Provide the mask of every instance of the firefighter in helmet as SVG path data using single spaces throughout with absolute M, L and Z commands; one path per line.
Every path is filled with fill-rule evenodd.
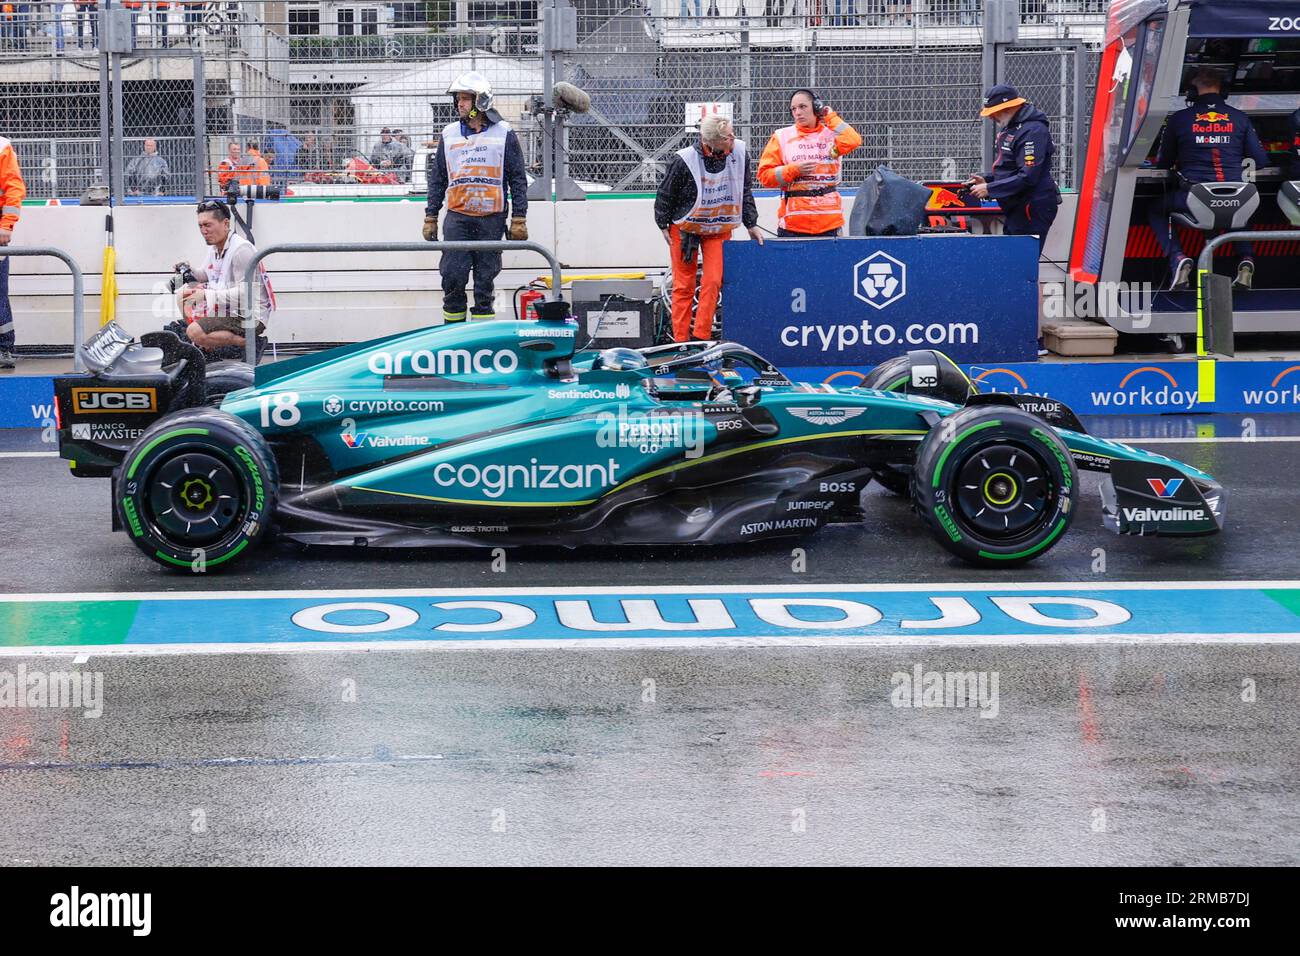
M 523 155 L 517 135 L 494 109 L 490 83 L 478 72 L 467 72 L 456 78 L 447 91 L 458 116 L 442 130 L 437 152 L 429 169 L 426 212 L 422 234 L 427 242 L 439 239 L 439 215 L 447 205 L 441 231 L 442 240 L 499 240 L 506 234 L 510 240 L 527 240 L 527 180 Z M 501 252 L 444 251 L 441 258 L 444 322 L 465 321 L 468 302 L 467 288 L 472 270 L 474 301 L 468 317 L 478 320 L 494 318 L 494 281 L 502 267 Z

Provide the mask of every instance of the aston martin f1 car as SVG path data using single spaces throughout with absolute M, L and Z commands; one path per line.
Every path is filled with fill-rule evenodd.
M 936 351 L 909 352 L 878 367 L 852 387 L 796 383 L 745 346 L 727 340 L 575 352 L 579 330 L 563 302 L 553 302 L 538 320 L 485 322 L 432 327 L 250 368 L 237 362 L 206 365 L 201 352 L 168 332 L 135 339 L 108 325 L 81 349 L 89 372 L 56 379 L 60 451 L 75 475 L 110 478 L 114 521 L 147 556 L 168 567 L 215 571 L 254 551 L 272 531 L 302 544 L 380 547 L 729 544 L 805 535 L 829 523 L 861 520 L 864 489 L 871 480 L 907 496 L 940 545 L 975 565 L 1014 565 L 1043 555 L 1069 528 L 1077 507 L 1080 468 L 1100 471 L 1104 526 L 1120 534 L 1203 535 L 1222 530 L 1225 495 L 1211 476 L 1182 462 L 1088 435 L 1068 407 L 1047 398 L 979 392 L 958 366 Z

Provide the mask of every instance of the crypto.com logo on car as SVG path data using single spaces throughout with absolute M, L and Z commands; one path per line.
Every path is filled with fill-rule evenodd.
M 856 263 L 854 270 L 854 296 L 877 309 L 883 309 L 904 297 L 906 293 L 906 264 L 883 252 L 878 251 Z

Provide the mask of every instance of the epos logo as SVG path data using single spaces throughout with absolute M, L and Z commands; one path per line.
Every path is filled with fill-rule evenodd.
M 854 270 L 854 296 L 875 308 L 883 309 L 906 296 L 906 264 L 883 252 L 878 251 L 855 264 Z
M 116 413 L 141 413 L 157 411 L 157 401 L 156 390 L 152 388 L 118 388 L 114 389 L 81 387 L 72 389 L 73 413 L 78 414 Z

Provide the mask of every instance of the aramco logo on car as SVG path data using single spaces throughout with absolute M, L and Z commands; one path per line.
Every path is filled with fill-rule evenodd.
M 883 309 L 900 300 L 906 295 L 906 264 L 882 251 L 878 251 L 856 263 L 854 270 L 854 296 L 877 309 Z

